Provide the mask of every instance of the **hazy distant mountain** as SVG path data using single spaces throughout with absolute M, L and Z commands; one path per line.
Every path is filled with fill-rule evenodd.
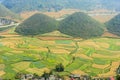
M 4 1 L 2 0 L 0 0 L 0 3 Z
M 107 9 L 120 11 L 120 0 L 101 0 L 101 3 L 103 7 Z
M 4 5 L 0 4 L 0 17 L 4 18 L 2 17 L 7 18 L 17 19 L 20 18 L 17 14 L 14 13 L 5 7 Z
M 119 8 L 120 6 L 120 0 L 5 0 L 1 3 L 3 4 L 8 8 L 15 12 L 29 11 L 36 10 L 49 11 L 53 11 L 53 10 L 57 11 L 65 8 L 72 8 L 86 10 L 90 10 L 102 8 L 113 10 L 120 10 Z

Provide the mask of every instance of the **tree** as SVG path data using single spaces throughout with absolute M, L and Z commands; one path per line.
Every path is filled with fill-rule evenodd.
M 21 79 L 21 78 L 23 74 L 21 73 L 16 73 L 15 78 L 16 79 Z
M 72 62 L 73 63 L 75 61 L 76 57 L 74 56 L 73 55 Z
M 120 80 L 120 75 L 117 75 L 116 78 L 116 80 Z
M 119 74 L 120 74 L 120 64 L 119 67 L 117 69 L 116 73 Z
M 38 77 L 40 76 L 35 73 L 33 74 L 34 78 L 40 78 Z
M 43 78 L 44 76 L 45 80 L 49 79 L 50 74 L 46 72 L 44 72 L 42 76 Z
M 55 66 L 57 67 L 54 69 L 58 72 L 60 72 L 64 71 L 64 65 L 63 67 L 62 63 L 61 63 Z

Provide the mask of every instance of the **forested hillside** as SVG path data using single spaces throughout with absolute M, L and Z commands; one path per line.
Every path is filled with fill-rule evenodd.
M 118 15 L 111 19 L 110 21 L 106 22 L 106 24 L 108 31 L 119 36 L 120 36 L 120 14 L 118 14 Z
M 119 7 L 120 7 L 119 0 L 51 0 L 53 1 L 49 0 L 5 0 L 1 3 L 3 4 L 8 8 L 15 12 L 30 11 L 36 10 L 49 11 L 56 11 L 67 8 L 71 8 L 85 10 L 101 9 L 101 8 L 112 10 L 118 10 L 116 11 L 120 10 Z
M 103 27 L 103 25 L 95 20 L 93 19 L 89 16 L 81 12 L 76 12 L 78 13 L 75 13 L 71 15 L 62 21 L 60 23 L 60 28 L 59 29 L 61 33 L 62 31 L 62 33 L 70 35 L 74 37 L 80 37 L 85 39 L 93 37 L 101 36 L 102 35 L 104 31 L 102 27 Z
M 38 14 L 40 13 L 36 14 L 32 16 L 26 20 L 17 27 L 15 31 L 20 34 L 25 35 L 36 35 L 46 33 L 51 32 L 57 29 L 57 21 L 54 19 L 47 16 L 43 14 Z

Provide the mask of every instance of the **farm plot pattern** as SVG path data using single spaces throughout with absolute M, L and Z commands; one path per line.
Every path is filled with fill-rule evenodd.
M 63 63 L 65 70 L 64 72 L 59 73 L 59 75 L 66 75 L 71 73 L 80 74 L 87 74 L 93 76 L 111 76 L 115 75 L 115 71 L 118 66 L 119 66 L 120 62 L 120 39 L 110 38 L 97 38 L 85 40 L 71 39 L 67 39 L 61 40 L 63 39 L 52 40 L 54 39 L 48 40 L 50 39 L 42 40 L 37 37 L 38 36 L 32 37 L 19 36 L 14 36 L 12 32 L 11 34 L 8 33 L 9 36 L 5 35 L 5 38 L 1 38 L 0 41 L 0 77 L 7 78 L 14 78 L 15 74 L 18 72 L 31 73 L 35 73 L 39 75 L 42 75 L 44 71 L 49 71 L 55 68 L 56 65 L 60 63 Z M 75 57 L 75 60 L 73 60 L 73 57 Z

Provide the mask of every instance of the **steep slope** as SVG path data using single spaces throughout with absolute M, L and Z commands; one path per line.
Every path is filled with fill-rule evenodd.
M 25 35 L 36 35 L 46 33 L 53 31 L 57 29 L 57 21 L 54 19 L 47 16 L 43 14 L 36 14 L 32 16 L 26 20 L 17 27 L 15 31 L 20 34 Z
M 60 29 L 59 27 L 60 32 L 70 35 L 74 37 L 79 37 L 87 39 L 88 38 L 100 36 L 102 35 L 104 31 L 102 27 L 103 25 L 98 22 L 97 21 L 93 19 L 89 16 L 81 12 L 76 12 L 78 13 L 75 13 L 68 17 L 62 21 L 60 23 Z
M 0 17 L 9 18 L 15 19 L 20 18 L 18 15 L 12 12 L 4 6 L 1 4 L 0 5 Z
M 106 23 L 105 23 L 107 27 L 108 31 L 119 36 L 120 36 L 120 14 L 119 14 L 116 16 Z
M 49 0 L 5 0 L 1 3 L 3 4 L 8 8 L 13 11 L 16 12 L 31 11 L 37 10 L 48 11 L 54 11 L 52 10 L 56 11 L 67 8 L 86 10 L 100 9 L 101 8 L 112 10 L 120 10 L 119 7 L 120 7 L 119 0 L 51 0 L 53 1 Z

